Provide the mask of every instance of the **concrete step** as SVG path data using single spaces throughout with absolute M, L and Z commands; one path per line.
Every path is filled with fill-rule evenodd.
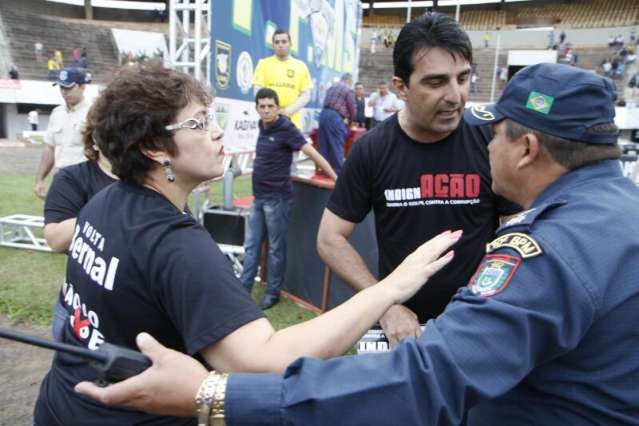
M 119 67 L 117 54 L 112 41 L 110 29 L 105 27 L 93 25 L 87 23 L 69 22 L 56 18 L 25 13 L 18 13 L 3 7 L 1 17 L 6 30 L 11 36 L 9 44 L 12 60 L 18 67 L 22 78 L 48 79 L 47 61 L 56 48 L 61 50 L 65 66 L 73 66 L 72 53 L 75 48 L 86 48 L 88 68 L 92 75 L 95 82 L 109 81 L 115 68 Z M 33 44 L 40 41 L 43 45 L 43 56 L 41 61 L 36 61 Z

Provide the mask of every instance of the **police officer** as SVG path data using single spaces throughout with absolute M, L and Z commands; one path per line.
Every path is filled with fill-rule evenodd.
M 560 64 L 540 64 L 525 68 L 514 76 L 496 105 L 466 110 L 467 120 L 476 124 L 493 123 L 495 135 L 489 146 L 493 190 L 525 207 L 525 211 L 501 226 L 468 286 L 460 289 L 442 315 L 428 322 L 421 337 L 405 339 L 393 352 L 320 361 L 303 357 L 292 364 L 284 375 L 208 374 L 192 360 L 163 349 L 147 335 L 140 339 L 144 351 L 158 364 L 144 374 L 110 388 L 100 389 L 85 382 L 78 390 L 111 403 L 123 403 L 152 411 L 168 410 L 193 415 L 197 404 L 174 395 L 195 394 L 194 378 L 208 377 L 203 383 L 212 386 L 212 424 L 226 423 L 235 425 L 316 424 L 434 425 L 460 423 L 466 413 L 468 425 L 523 424 L 565 425 L 588 424 L 637 424 L 639 417 L 639 358 L 636 353 L 639 317 L 639 189 L 622 175 L 614 116 L 615 91 L 613 82 L 590 72 Z M 180 373 L 180 383 L 170 379 Z

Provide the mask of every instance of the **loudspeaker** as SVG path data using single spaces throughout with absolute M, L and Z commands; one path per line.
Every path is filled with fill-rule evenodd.
M 248 209 L 234 207 L 233 210 L 224 210 L 217 207 L 203 209 L 203 225 L 217 243 L 221 244 L 237 246 L 243 246 L 248 228 L 247 224 L 249 211 Z

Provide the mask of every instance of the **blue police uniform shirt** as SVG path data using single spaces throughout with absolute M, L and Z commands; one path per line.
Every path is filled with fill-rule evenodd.
M 639 335 L 639 188 L 622 176 L 618 161 L 601 161 L 565 174 L 544 190 L 530 208 L 498 229 L 498 238 L 487 246 L 487 253 L 468 286 L 460 289 L 442 315 L 428 322 L 421 337 L 407 339 L 391 352 L 323 361 L 303 357 L 289 366 L 284 376 L 233 374 L 228 383 L 225 412 L 228 426 L 285 424 L 414 425 L 458 424 L 467 413 L 467 425 L 526 424 L 561 425 L 600 424 L 639 424 L 639 356 L 635 350 Z
M 180 211 L 166 198 L 153 190 L 124 182 L 117 182 L 94 195 L 80 211 L 68 256 L 65 284 L 59 300 L 68 313 L 68 319 L 63 330 L 62 342 L 96 351 L 104 341 L 137 350 L 135 339 L 138 333 L 146 331 L 168 347 L 195 356 L 205 348 L 250 322 L 263 317 L 263 313 L 254 303 L 234 275 L 231 265 L 207 231 L 190 215 Z M 100 375 L 88 362 L 73 355 L 57 352 L 49 372 L 43 381 L 34 414 L 35 425 L 122 425 L 139 424 L 196 425 L 196 419 L 156 416 L 119 407 L 108 407 L 77 394 L 72 388 L 79 382 L 96 380 Z
M 286 116 L 281 116 L 270 127 L 264 128 L 260 119 L 260 131 L 256 147 L 256 154 L 253 166 L 252 180 L 254 196 L 258 198 L 274 199 L 292 197 L 291 171 L 292 157 L 293 152 L 298 151 L 307 143 L 304 137 L 291 121 Z

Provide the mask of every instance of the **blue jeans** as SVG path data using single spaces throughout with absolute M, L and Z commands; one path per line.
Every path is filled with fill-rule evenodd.
M 61 341 L 64 327 L 67 321 L 69 321 L 69 314 L 63 305 L 61 304 L 59 298 L 55 303 L 53 308 L 52 315 L 52 335 L 55 341 Z
M 319 118 L 319 133 L 320 153 L 329 163 L 337 174 L 340 174 L 344 160 L 344 146 L 345 140 L 348 135 L 348 128 L 344 123 L 340 114 L 333 110 L 325 107 L 321 112 Z
M 267 287 L 266 293 L 278 297 L 283 282 L 286 264 L 286 251 L 287 235 L 292 199 L 288 198 L 274 199 L 265 199 L 255 198 L 248 220 L 248 234 L 244 246 L 245 254 L 243 270 L 239 280 L 250 293 L 253 286 L 260 260 L 261 243 L 265 236 L 268 236 Z

